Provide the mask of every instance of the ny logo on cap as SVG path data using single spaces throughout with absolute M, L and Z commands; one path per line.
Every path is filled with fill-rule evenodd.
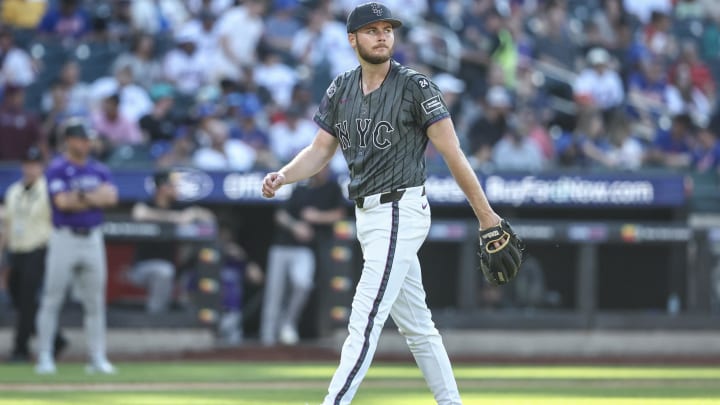
M 378 16 L 382 16 L 383 14 L 383 9 L 376 3 L 371 3 L 371 8 L 373 13 Z

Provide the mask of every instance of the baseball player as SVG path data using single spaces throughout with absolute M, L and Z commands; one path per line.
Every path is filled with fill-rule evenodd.
M 356 204 L 357 235 L 364 255 L 364 265 L 353 300 L 349 323 L 349 334 L 342 348 L 340 363 L 332 379 L 323 405 L 350 404 L 371 363 L 382 328 L 388 316 L 392 317 L 406 341 L 438 404 L 460 404 L 461 400 L 447 353 L 427 307 L 417 252 L 427 236 L 430 225 L 430 209 L 424 187 L 426 177 L 424 153 L 429 139 L 441 154 L 476 215 L 481 229 L 497 226 L 501 219 L 490 206 L 477 178 L 461 149 L 448 110 L 437 86 L 426 77 L 393 61 L 394 29 L 402 25 L 384 4 L 368 3 L 355 7 L 347 19 L 348 39 L 361 65 L 336 77 L 329 86 L 314 119 L 320 128 L 313 142 L 278 172 L 268 173 L 263 181 L 262 194 L 270 199 L 282 185 L 310 177 L 328 163 L 339 145 L 348 164 L 350 175 L 349 196 Z
M 305 184 L 298 185 L 282 208 L 277 211 L 275 217 L 277 228 L 275 239 L 269 251 L 267 274 L 260 329 L 260 338 L 263 345 L 270 346 L 276 344 L 276 338 L 284 345 L 296 345 L 299 340 L 297 327 L 306 302 L 312 290 L 316 266 L 315 251 L 318 241 L 327 236 L 330 231 L 330 225 L 344 218 L 346 201 L 338 184 L 332 176 L 329 168 L 325 167 Z
M 65 139 L 65 153 L 49 164 L 46 174 L 52 212 L 53 229 L 49 240 L 46 264 L 47 272 L 44 284 L 40 310 L 37 319 L 38 341 L 38 357 L 35 371 L 39 374 L 51 374 L 57 371 L 51 354 L 51 343 L 57 327 L 59 313 L 67 290 L 72 282 L 76 282 L 84 309 L 84 322 L 88 347 L 89 365 L 85 368 L 88 373 L 112 374 L 116 371 L 106 357 L 105 338 L 105 294 L 107 270 L 104 241 L 100 226 L 103 221 L 103 209 L 115 205 L 118 199 L 116 187 L 112 184 L 109 171 L 105 166 L 89 157 L 91 144 L 90 135 L 81 122 L 73 120 L 66 123 L 62 132 Z

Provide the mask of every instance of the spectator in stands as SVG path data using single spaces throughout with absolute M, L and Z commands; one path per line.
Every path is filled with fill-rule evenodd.
M 160 34 L 168 34 L 187 21 L 189 17 L 186 8 L 181 0 L 133 0 L 131 4 L 131 13 L 133 26 L 136 31 L 143 32 L 153 35 Z
M 548 2 L 547 9 L 540 15 L 541 23 L 535 39 L 535 56 L 539 61 L 547 63 L 552 66 L 568 70 L 574 71 L 579 54 L 576 41 L 572 37 L 568 22 L 566 6 L 564 2 Z
M 242 141 L 252 147 L 256 153 L 256 166 L 260 168 L 273 169 L 280 167 L 279 161 L 270 148 L 269 136 L 267 131 L 258 125 L 258 115 L 263 107 L 251 97 L 241 97 L 236 101 L 238 105 L 233 107 L 234 113 L 233 119 L 230 123 L 231 127 L 231 136 Z
M 618 73 L 611 66 L 611 56 L 604 48 L 595 48 L 588 52 L 587 59 L 588 67 L 582 70 L 573 85 L 573 89 L 576 101 L 582 106 L 586 108 L 596 108 L 606 112 L 614 109 L 620 106 L 624 101 L 624 92 L 622 80 Z
M 245 1 L 235 0 L 235 6 L 226 11 L 217 22 L 217 30 L 219 37 L 221 50 L 219 59 L 215 63 L 220 69 L 221 75 L 236 80 L 244 77 L 243 68 L 254 65 L 257 61 L 256 50 L 263 33 L 265 24 L 262 17 L 266 6 L 263 0 L 249 0 Z M 242 35 L 237 35 L 237 27 L 242 27 Z
M 303 113 L 303 116 L 309 117 L 311 118 L 317 109 L 319 102 L 316 102 L 313 98 L 313 89 L 311 84 L 306 80 L 297 83 L 293 90 L 291 99 L 292 99 L 291 104 L 299 107 Z
M 253 68 L 254 80 L 257 85 L 265 88 L 271 94 L 273 102 L 278 106 L 282 108 L 286 108 L 290 105 L 293 90 L 298 81 L 298 76 L 295 70 L 283 62 L 280 54 L 269 48 L 261 45 L 258 50 L 259 63 Z
M 596 9 L 592 16 L 592 21 L 597 28 L 600 39 L 601 47 L 608 49 L 615 49 L 619 41 L 618 34 L 622 25 L 629 19 L 621 0 L 601 0 L 601 8 Z
M 672 114 L 681 114 L 685 113 L 690 115 L 697 124 L 706 121 L 714 108 L 712 102 L 705 95 L 702 90 L 693 85 L 689 68 L 687 65 L 679 65 L 676 71 L 675 84 L 668 87 L 667 96 L 667 105 L 668 111 Z
M 85 83 L 80 80 L 80 64 L 75 60 L 68 60 L 60 69 L 58 77 L 58 84 L 64 88 L 67 99 L 67 109 L 71 115 L 84 116 L 89 116 L 90 112 L 90 87 Z M 49 111 L 55 108 L 51 92 L 47 92 L 43 95 L 42 104 L 42 111 Z
M 133 26 L 131 8 L 132 0 L 106 0 L 106 3 L 99 8 L 95 13 L 98 20 L 95 24 L 103 25 L 108 39 L 110 41 L 124 42 L 132 40 L 133 35 L 136 35 Z
M 139 85 L 146 89 L 150 89 L 152 85 L 160 80 L 162 75 L 162 67 L 155 54 L 155 40 L 153 36 L 146 34 L 138 34 L 132 40 L 130 51 L 120 54 L 113 63 L 112 71 L 119 71 L 122 67 L 129 66 L 133 80 Z
M 544 159 L 540 147 L 534 140 L 529 137 L 529 131 L 517 117 L 509 119 L 503 136 L 492 149 L 492 160 L 495 168 L 499 170 L 512 171 L 535 172 L 540 171 L 545 165 Z
M 223 170 L 246 171 L 250 169 L 254 166 L 256 158 L 256 153 L 252 147 L 237 139 L 229 139 L 229 127 L 223 122 L 216 119 L 210 119 L 205 126 L 205 130 L 209 139 L 209 144 L 195 151 L 193 158 L 193 162 L 196 167 L 205 170 Z
M 543 110 L 535 110 L 526 106 L 520 108 L 517 112 L 517 118 L 520 125 L 528 133 L 528 138 L 534 142 L 539 147 L 546 166 L 551 166 L 555 158 L 554 142 L 547 128 L 547 124 L 542 121 Z
M 625 113 L 618 111 L 611 117 L 608 127 L 608 149 L 605 153 L 601 163 L 608 168 L 623 170 L 638 170 L 642 165 L 645 151 L 641 142 L 634 136 L 630 119 Z
M 531 58 L 523 56 L 519 59 L 516 74 L 515 98 L 517 106 L 524 106 L 542 111 L 547 115 L 550 105 L 546 99 L 546 93 L 537 82 L 538 72 L 535 68 Z
M 294 38 L 291 48 L 291 52 L 299 65 L 310 70 L 311 83 L 324 82 L 347 70 L 351 69 L 357 66 L 354 53 L 347 40 L 346 25 L 334 20 L 326 8 L 322 7 L 310 14 L 308 24 L 300 30 Z M 317 89 L 313 88 L 314 97 L 319 100 Z M 325 87 L 323 86 L 319 93 L 323 94 Z
M 589 111 L 582 115 L 587 115 L 586 120 L 581 120 L 579 125 L 574 135 L 579 148 L 580 155 L 576 166 L 589 167 L 599 167 L 610 166 L 610 162 L 607 156 L 610 146 L 607 134 L 607 127 L 601 114 L 594 111 Z
M 709 173 L 720 174 L 720 141 L 718 143 L 717 124 L 710 123 L 702 126 L 698 130 L 696 144 L 691 153 L 691 168 L 698 173 Z
M 690 115 L 685 113 L 674 115 L 669 130 L 659 129 L 655 136 L 653 143 L 649 148 L 644 159 L 645 163 L 649 165 L 658 165 L 666 167 L 689 167 L 691 159 L 691 152 L 695 146 L 693 137 L 695 129 L 695 126 Z
M 152 145 L 169 143 L 174 139 L 177 129 L 176 117 L 173 116 L 172 111 L 174 100 L 174 90 L 172 86 L 166 83 L 157 83 L 150 88 L 150 95 L 154 103 L 153 110 L 140 119 L 139 124 L 145 141 Z
M 128 278 L 133 284 L 147 288 L 146 311 L 151 314 L 161 314 L 167 311 L 171 303 L 176 271 L 176 243 L 172 241 L 148 241 L 137 245 L 135 255 L 134 264 L 127 274 Z M 135 221 L 186 224 L 197 222 L 216 224 L 216 217 L 210 210 L 197 206 L 183 206 L 177 202 L 177 181 L 171 172 L 163 171 L 157 171 L 153 177 L 154 191 L 151 199 L 146 202 L 137 202 L 132 209 L 132 217 Z
M 23 86 L 28 86 L 34 82 L 36 74 L 36 69 L 30 56 L 27 52 L 15 45 L 12 31 L 7 28 L 0 27 L 0 89 L 8 83 Z
M 644 27 L 643 34 L 643 41 L 646 47 L 653 56 L 659 57 L 668 60 L 676 54 L 677 50 L 677 45 L 676 40 L 671 31 L 671 23 L 670 14 L 657 9 L 652 11 L 649 23 Z
M 82 6 L 80 0 L 59 0 L 57 7 L 50 8 L 42 18 L 38 26 L 39 33 L 61 38 L 72 38 L 77 39 L 82 37 L 88 33 L 90 29 L 90 20 L 86 11 Z
M 112 76 L 102 77 L 93 82 L 91 89 L 91 102 L 96 103 L 100 102 L 112 94 L 118 94 L 120 97 L 120 110 L 123 116 L 136 125 L 140 118 L 151 111 L 153 104 L 146 90 L 135 82 L 132 67 L 130 64 L 116 66 Z
M 101 107 L 93 113 L 91 118 L 93 129 L 100 135 L 100 139 L 103 143 L 100 150 L 96 151 L 101 158 L 107 158 L 112 152 L 114 148 L 123 145 L 134 145 L 142 143 L 143 139 L 142 134 L 137 124 L 121 113 L 120 108 L 120 94 L 116 93 L 103 98 L 101 102 Z
M 9 26 L 22 29 L 35 29 L 45 13 L 48 6 L 48 0 L 36 0 L 32 1 L 22 0 L 4 0 L 0 5 L 0 22 Z
M 633 118 L 636 118 L 643 127 L 648 128 L 654 128 L 658 119 L 667 112 L 668 93 L 670 89 L 666 76 L 665 65 L 661 59 L 653 57 L 649 57 L 641 63 L 641 71 L 631 74 L 628 80 L 628 109 Z
M 462 48 L 460 59 L 460 69 L 458 73 L 459 78 L 467 83 L 469 94 L 474 98 L 479 98 L 490 85 L 477 78 L 485 78 L 491 59 L 491 55 L 498 43 L 496 34 L 502 24 L 502 18 L 494 7 L 488 10 L 489 2 L 475 2 L 469 8 L 468 12 L 463 15 L 461 20 L 451 25 L 458 30 Z
M 565 131 L 558 137 L 555 143 L 555 148 L 557 155 L 557 164 L 563 167 L 584 167 L 592 164 L 592 159 L 601 160 L 603 152 L 607 149 L 607 143 L 604 136 L 605 132 L 602 116 L 599 112 L 592 110 L 587 110 L 580 113 L 576 119 L 576 123 L 575 128 L 571 131 Z
M 25 91 L 24 87 L 12 84 L 4 86 L 4 95 L 0 109 L 0 161 L 21 161 L 24 157 L 28 149 L 32 146 L 38 146 L 44 151 L 46 150 L 45 141 L 42 135 L 38 118 L 31 112 L 24 107 L 25 101 Z
M 189 31 L 194 38 L 197 48 L 196 52 L 200 55 L 200 59 L 208 62 L 206 65 L 207 71 L 206 75 L 209 81 L 216 82 L 224 78 L 224 74 L 223 70 L 217 68 L 215 61 L 219 60 L 221 51 L 220 44 L 220 39 L 217 27 L 217 17 L 213 14 L 209 12 L 203 12 L 184 24 L 178 31 Z
M 67 119 L 75 115 L 69 108 L 69 99 L 67 87 L 59 80 L 52 83 L 49 90 L 50 100 L 49 105 L 51 106 L 49 110 L 43 110 L 41 117 L 41 130 L 43 135 L 47 141 L 50 155 L 54 155 L 58 150 L 62 143 L 61 124 Z
M 291 49 L 294 37 L 304 27 L 299 19 L 298 10 L 299 3 L 294 0 L 280 0 L 274 2 L 274 7 L 270 14 L 266 17 L 265 28 L 262 38 L 262 42 L 279 53 L 282 57 L 284 63 L 290 63 L 292 59 Z
M 191 26 L 185 26 L 175 34 L 175 42 L 177 46 L 166 53 L 163 63 L 163 71 L 165 79 L 171 83 L 180 93 L 190 96 L 194 94 L 204 85 L 208 82 L 208 64 L 218 62 L 214 60 L 206 61 L 201 58 L 204 56 L 197 51 L 198 32 Z
M 163 152 L 157 159 L 156 165 L 161 168 L 169 168 L 181 166 L 191 166 L 193 163 L 193 154 L 196 149 L 196 143 L 187 128 L 181 128 L 178 129 L 178 133 L 172 141 L 168 150 Z
M 715 81 L 708 66 L 700 59 L 696 43 L 688 40 L 681 44 L 680 53 L 676 64 L 669 70 L 669 81 L 677 86 L 679 80 L 678 76 L 681 74 L 687 74 L 693 86 L 703 92 L 706 97 L 711 100 L 715 100 L 716 88 Z
M 516 84 L 516 72 L 519 55 L 519 41 L 525 41 L 522 23 L 517 18 L 513 20 L 511 16 L 498 13 L 498 19 L 501 24 L 496 24 L 493 31 L 489 33 L 491 42 L 491 46 L 489 50 L 490 61 L 499 67 L 502 72 L 503 82 L 497 84 L 502 84 L 510 89 L 514 89 Z
M 471 163 L 475 168 L 479 168 L 490 162 L 492 158 L 492 150 L 495 145 L 502 137 L 506 133 L 507 120 L 511 105 L 511 99 L 507 90 L 500 86 L 494 86 L 487 93 L 483 114 L 475 121 L 471 125 L 468 134 L 469 159 Z
M 269 131 L 271 148 L 275 156 L 283 163 L 287 163 L 301 150 L 308 145 L 312 143 L 317 129 L 315 123 L 302 115 L 302 110 L 297 106 L 292 106 L 285 111 L 285 119 L 277 122 L 271 126 Z

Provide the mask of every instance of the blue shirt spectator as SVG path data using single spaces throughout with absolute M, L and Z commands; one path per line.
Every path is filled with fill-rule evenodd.
M 55 35 L 64 38 L 79 38 L 85 35 L 89 30 L 89 18 L 85 10 L 80 7 L 78 0 L 60 0 L 59 5 L 48 10 L 41 20 L 38 26 L 38 30 L 43 33 Z

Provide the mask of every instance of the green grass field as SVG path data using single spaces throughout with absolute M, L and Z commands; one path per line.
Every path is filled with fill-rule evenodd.
M 0 405 L 33 405 L 37 404 L 98 405 L 246 405 L 255 404 L 290 405 L 319 404 L 335 367 L 335 363 L 293 363 L 167 362 L 163 363 L 117 363 L 120 373 L 114 376 L 86 376 L 82 364 L 59 363 L 59 373 L 54 376 L 35 376 L 30 365 L 0 365 Z M 498 366 L 461 364 L 454 367 L 465 404 L 539 405 L 574 404 L 720 404 L 720 368 L 702 367 L 552 366 Z M 428 405 L 435 404 L 415 364 L 375 363 L 371 368 L 353 404 L 364 405 Z

